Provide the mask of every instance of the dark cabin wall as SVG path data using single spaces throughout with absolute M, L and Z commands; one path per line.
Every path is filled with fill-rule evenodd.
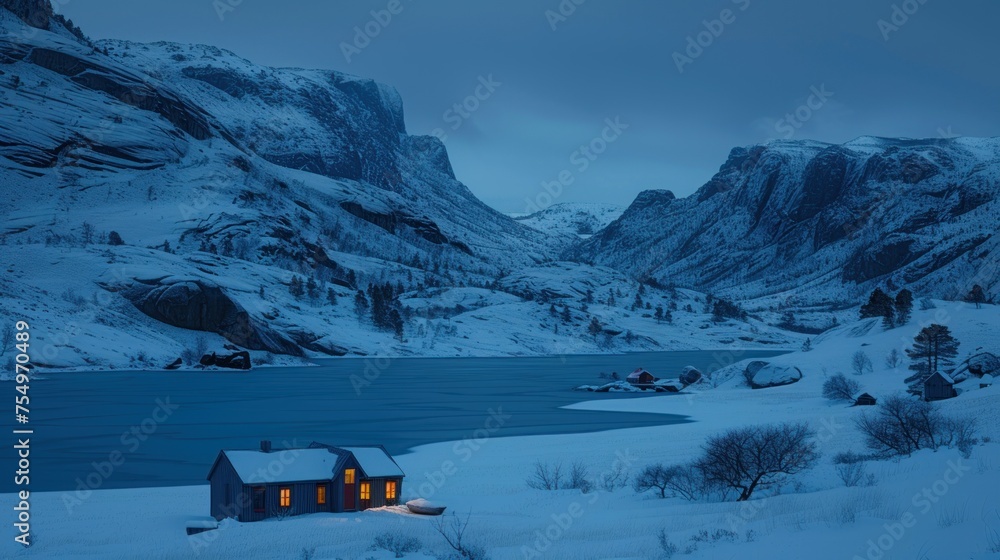
M 368 508 L 375 508 L 398 504 L 402 495 L 402 478 L 374 478 L 364 480 L 372 483 L 371 501 Z M 385 493 L 386 481 L 396 481 L 397 485 L 396 500 L 386 500 Z
M 308 482 L 284 483 L 271 483 L 265 484 L 265 506 L 263 512 L 254 511 L 253 504 L 253 489 L 261 485 L 257 484 L 247 485 L 242 485 L 242 491 L 245 496 L 245 506 L 241 508 L 240 522 L 249 522 L 287 515 L 297 515 L 331 511 L 330 494 L 328 494 L 328 503 L 324 505 L 317 505 L 316 484 L 326 484 L 329 492 L 330 481 L 310 481 Z M 280 507 L 280 489 L 286 487 L 291 488 L 291 506 L 287 508 Z
M 228 517 L 235 517 L 243 513 L 238 503 L 239 494 L 243 484 L 229 460 L 222 454 L 218 459 L 217 463 L 210 479 L 210 511 L 212 516 L 218 520 Z M 231 492 L 226 496 L 226 487 L 228 483 Z

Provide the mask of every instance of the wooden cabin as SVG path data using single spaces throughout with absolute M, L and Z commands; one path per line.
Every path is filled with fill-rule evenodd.
M 857 397 L 855 402 L 855 406 L 873 406 L 877 404 L 876 398 L 871 395 L 867 393 L 863 393 Z
M 939 372 L 935 372 L 924 381 L 924 388 L 923 395 L 925 401 L 931 401 L 948 399 L 957 396 L 957 392 L 954 388 L 955 381 L 946 374 Z
M 629 384 L 640 387 L 653 387 L 653 385 L 658 379 L 646 370 L 640 367 L 628 375 L 626 379 Z
M 234 518 L 242 522 L 257 521 L 270 518 L 321 512 L 347 512 L 398 504 L 402 491 L 403 472 L 383 446 L 333 446 L 314 442 L 305 448 L 273 449 L 266 439 L 257 450 L 221 450 L 207 475 L 211 486 L 211 514 L 215 519 Z

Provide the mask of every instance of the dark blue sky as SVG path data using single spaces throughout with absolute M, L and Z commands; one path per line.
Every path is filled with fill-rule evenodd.
M 774 0 L 647 1 L 643 0 L 360 0 L 356 1 L 176 0 L 58 0 L 53 3 L 92 37 L 205 43 L 224 47 L 260 64 L 335 69 L 377 79 L 400 89 L 410 133 L 444 133 L 456 173 L 481 199 L 503 211 L 524 211 L 528 200 L 547 202 L 542 185 L 547 181 L 559 200 L 629 203 L 640 190 L 666 187 L 683 196 L 694 191 L 716 171 L 732 147 L 786 137 L 842 142 L 861 135 L 931 137 L 943 134 L 995 136 L 1000 124 L 1000 77 L 996 71 L 1000 41 L 994 27 L 1000 16 L 1000 3 L 983 1 L 897 0 L 802 1 Z M 387 24 L 376 22 L 371 11 L 396 10 Z M 628 126 L 609 129 L 607 118 Z M 565 187 L 553 185 L 562 171 Z

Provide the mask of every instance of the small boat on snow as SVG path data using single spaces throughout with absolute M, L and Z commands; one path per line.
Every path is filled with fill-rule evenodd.
M 409 501 L 405 504 L 409 511 L 415 514 L 426 515 L 442 515 L 447 506 L 439 506 L 422 498 L 413 500 Z

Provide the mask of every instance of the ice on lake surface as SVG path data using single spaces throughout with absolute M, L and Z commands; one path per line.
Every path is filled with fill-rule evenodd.
M 32 488 L 39 491 L 74 490 L 89 477 L 103 488 L 118 488 L 202 484 L 219 449 L 257 448 L 261 439 L 271 440 L 275 448 L 318 441 L 334 444 L 383 444 L 395 455 L 420 444 L 480 437 L 489 417 L 503 418 L 503 426 L 491 436 L 579 433 L 683 422 L 682 416 L 559 409 L 565 405 L 590 399 L 643 398 L 647 395 L 601 394 L 571 391 L 577 385 L 599 383 L 598 373 L 616 371 L 623 376 L 640 365 L 660 377 L 675 377 L 689 364 L 703 370 L 715 364 L 781 354 L 767 351 L 688 351 L 618 355 L 585 355 L 518 358 L 403 358 L 335 359 L 322 361 L 320 367 L 262 368 L 247 372 L 109 372 L 53 374 L 32 384 Z M 109 460 L 119 457 L 123 460 L 105 477 Z M 12 492 L 12 479 L 4 482 L 0 492 Z M 359 379 L 371 382 L 358 390 L 354 387 Z M 8 447 L 6 460 L 16 461 Z

